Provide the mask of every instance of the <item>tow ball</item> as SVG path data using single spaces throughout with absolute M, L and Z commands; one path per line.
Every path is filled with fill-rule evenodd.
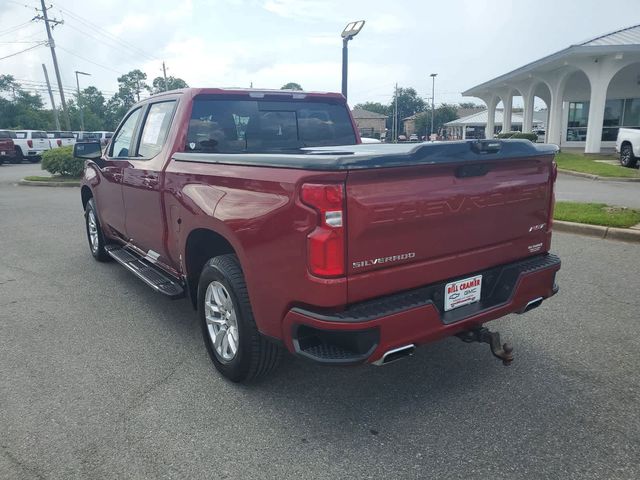
M 467 343 L 477 342 L 489 344 L 491 351 L 494 356 L 502 361 L 503 365 L 507 366 L 510 365 L 514 358 L 513 355 L 513 349 L 510 344 L 507 343 L 501 344 L 500 335 L 498 332 L 491 332 L 487 327 L 480 327 L 474 329 L 462 332 L 457 334 L 458 338 Z

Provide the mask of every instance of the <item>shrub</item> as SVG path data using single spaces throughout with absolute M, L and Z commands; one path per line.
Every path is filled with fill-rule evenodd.
M 506 132 L 498 134 L 496 138 L 500 139 L 504 139 L 511 138 L 518 132 Z
M 525 139 L 530 140 L 530 141 L 535 143 L 538 139 L 538 135 L 534 133 L 529 133 L 517 132 L 512 136 L 509 138 L 518 139 Z
M 65 146 L 67 147 L 53 148 L 44 152 L 42 156 L 41 168 L 49 172 L 53 175 L 57 175 L 75 177 L 79 177 L 82 175 L 84 168 L 84 160 L 75 158 L 73 156 L 73 146 Z

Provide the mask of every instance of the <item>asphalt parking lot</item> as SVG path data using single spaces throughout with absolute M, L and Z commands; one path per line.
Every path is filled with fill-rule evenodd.
M 18 187 L 12 182 L 39 167 L 25 164 L 0 168 L 0 479 L 136 478 L 358 478 L 640 479 L 640 294 L 640 246 L 556 233 L 553 249 L 562 256 L 559 294 L 534 311 L 491 323 L 515 346 L 516 361 L 508 368 L 494 360 L 486 346 L 451 339 L 420 348 L 414 357 L 385 367 L 325 368 L 289 357 L 274 375 L 248 387 L 231 384 L 217 375 L 206 354 L 195 315 L 186 300 L 170 301 L 156 294 L 118 265 L 94 263 L 86 246 L 79 192 L 76 188 Z

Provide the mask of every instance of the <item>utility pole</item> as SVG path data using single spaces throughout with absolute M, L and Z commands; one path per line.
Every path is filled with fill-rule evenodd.
M 47 13 L 47 9 L 45 5 L 45 1 L 41 0 L 41 9 L 42 15 L 39 15 L 33 18 L 44 21 L 48 38 L 48 43 L 51 51 L 53 63 L 60 94 L 62 107 L 64 113 L 66 126 L 67 130 L 71 130 L 70 120 L 62 85 L 59 67 L 55 50 L 55 43 L 51 33 L 50 23 L 56 25 L 65 23 L 63 21 L 59 21 L 55 19 L 49 19 Z
M 90 76 L 91 74 L 84 72 L 79 71 L 75 71 L 77 86 L 78 104 L 80 115 L 80 131 L 84 131 L 85 127 L 84 126 L 84 102 L 82 98 L 80 89 L 79 84 L 79 79 L 78 75 Z
M 394 109 L 394 140 L 393 138 L 394 143 L 397 143 L 398 135 L 398 126 L 399 128 L 398 120 L 397 115 L 398 117 L 398 88 L 397 83 L 396 81 L 395 88 L 395 93 L 394 98 L 395 96 Z
M 429 75 L 432 77 L 432 96 L 431 101 L 432 99 L 431 112 L 431 132 L 430 141 L 434 131 L 434 120 L 435 102 L 434 98 L 435 86 L 435 78 L 437 75 L 437 73 L 433 73 Z
M 164 79 L 164 83 L 165 91 L 168 91 L 168 84 L 167 79 L 165 62 L 163 60 L 162 66 Z
M 56 128 L 57 131 L 61 130 L 58 112 L 56 108 L 54 98 L 51 87 L 49 79 L 47 70 L 45 64 L 41 64 L 43 69 L 49 96 L 53 111 Z

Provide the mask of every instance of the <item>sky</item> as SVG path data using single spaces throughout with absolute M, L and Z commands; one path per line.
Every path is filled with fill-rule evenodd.
M 49 17 L 65 21 L 53 29 L 64 89 L 70 93 L 76 88 L 75 69 L 92 74 L 80 77 L 81 88 L 94 84 L 109 97 L 117 90 L 117 76 L 136 68 L 143 70 L 150 80 L 162 74 L 162 61 L 166 61 L 167 74 L 182 78 L 191 86 L 277 88 L 288 82 L 298 82 L 305 90 L 341 91 L 341 31 L 349 21 L 365 19 L 363 30 L 349 44 L 349 101 L 351 105 L 367 101 L 390 103 L 395 85 L 415 88 L 423 99 L 431 96 L 431 73 L 436 73 L 435 104 L 481 100 L 462 97 L 459 92 L 569 46 L 608 32 L 640 23 L 639 0 L 539 0 L 535 2 L 478 0 L 421 1 L 417 0 L 176 0 L 47 0 Z M 50 49 L 37 43 L 47 39 L 43 22 L 33 21 L 39 0 L 0 0 L 0 74 L 10 74 L 44 96 L 42 63 L 46 64 L 51 81 L 55 81 Z M 32 50 L 2 58 L 34 46 Z

